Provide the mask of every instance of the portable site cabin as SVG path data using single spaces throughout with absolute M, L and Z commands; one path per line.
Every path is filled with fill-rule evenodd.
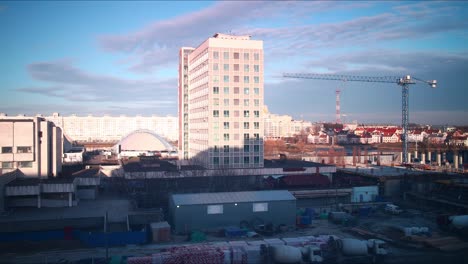
M 262 224 L 267 224 L 271 223 L 275 227 L 281 225 L 294 226 L 296 219 L 296 199 L 290 192 L 283 190 L 274 190 L 272 191 L 223 192 L 214 193 L 173 194 L 169 202 L 170 215 L 173 229 L 176 233 L 188 233 L 195 230 L 210 231 L 218 230 L 230 226 L 240 226 L 241 222 L 246 221 L 247 223 Z

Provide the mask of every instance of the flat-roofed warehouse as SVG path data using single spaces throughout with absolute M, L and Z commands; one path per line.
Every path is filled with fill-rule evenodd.
M 224 192 L 211 193 L 172 194 L 171 196 L 169 207 L 173 230 L 177 233 L 187 233 L 196 230 L 208 231 L 211 230 L 218 230 L 230 226 L 239 226 L 242 221 L 267 224 L 272 223 L 275 228 L 280 225 L 295 226 L 296 206 L 296 199 L 290 192 L 283 190 L 275 190 L 273 191 Z

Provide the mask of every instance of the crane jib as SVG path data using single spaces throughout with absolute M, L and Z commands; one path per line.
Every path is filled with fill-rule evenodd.
M 289 78 L 314 79 L 319 80 L 347 81 L 358 82 L 366 82 L 389 83 L 395 83 L 402 87 L 402 126 L 403 132 L 402 139 L 403 143 L 402 150 L 403 152 L 402 163 L 409 163 L 407 154 L 408 150 L 408 139 L 407 135 L 408 131 L 409 115 L 409 84 L 416 84 L 415 80 L 416 81 L 427 84 L 434 88 L 438 85 L 436 80 L 427 81 L 407 75 L 402 77 L 386 76 L 382 76 L 378 77 L 346 75 L 327 74 L 305 73 L 284 73 L 282 77 Z

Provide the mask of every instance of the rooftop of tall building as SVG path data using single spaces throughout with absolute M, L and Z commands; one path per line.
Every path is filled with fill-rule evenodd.
M 214 38 L 227 39 L 245 40 L 250 40 L 251 36 L 249 35 L 233 35 L 227 34 L 217 33 L 213 35 Z

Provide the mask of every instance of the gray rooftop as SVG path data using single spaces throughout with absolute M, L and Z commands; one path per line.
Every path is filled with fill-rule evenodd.
M 177 194 L 171 195 L 175 205 L 185 205 L 208 204 L 236 203 L 247 202 L 277 201 L 293 200 L 297 200 L 289 191 L 283 190 L 274 190 L 272 191 L 257 191 L 235 192 L 202 193 L 182 194 Z

